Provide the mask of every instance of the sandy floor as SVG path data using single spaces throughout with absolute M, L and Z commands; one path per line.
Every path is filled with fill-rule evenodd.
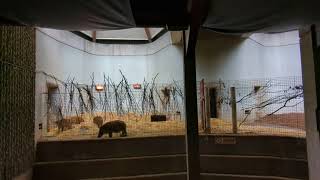
M 169 120 L 161 122 L 151 122 L 149 116 L 142 117 L 131 115 L 123 117 L 119 117 L 114 115 L 108 115 L 106 116 L 102 114 L 97 114 L 110 121 L 120 119 L 124 121 L 127 125 L 127 129 L 128 137 L 152 136 L 171 135 L 181 135 L 184 133 L 184 129 L 185 125 L 183 120 Z M 59 132 L 57 127 L 52 128 L 44 137 L 45 138 L 63 139 L 96 138 L 99 130 L 97 126 L 92 122 L 93 117 L 97 115 L 86 115 L 81 117 L 86 121 L 79 124 L 74 124 L 72 129 L 61 132 Z M 120 136 L 120 134 L 114 134 L 115 137 Z M 107 138 L 106 134 L 103 138 Z
M 256 123 L 263 124 L 276 124 L 280 126 L 284 126 L 293 128 L 297 128 L 303 130 L 305 130 L 305 122 L 304 113 L 286 113 L 282 114 L 272 114 L 274 115 L 264 117 L 256 121 Z
M 105 115 L 99 114 L 103 117 L 110 120 L 121 119 L 126 123 L 127 127 L 128 137 L 149 137 L 154 136 L 177 135 L 183 135 L 185 132 L 185 125 L 184 120 L 177 119 L 173 119 L 173 118 L 163 122 L 151 122 L 149 116 L 139 117 L 132 115 L 120 118 L 120 117 L 109 115 L 103 116 Z M 72 129 L 61 132 L 59 132 L 57 128 L 52 128 L 42 139 L 44 140 L 71 139 L 85 139 L 96 138 L 98 133 L 98 128 L 92 121 L 93 117 L 97 115 L 86 115 L 81 117 L 86 121 L 79 124 L 74 124 Z M 265 135 L 286 136 L 301 137 L 305 137 L 305 131 L 301 129 L 291 128 L 291 127 L 272 124 L 260 123 L 254 123 L 250 124 L 245 124 L 240 126 L 238 130 L 238 134 L 243 135 Z M 232 134 L 232 126 L 231 122 L 218 119 L 211 119 L 211 134 Z M 120 136 L 120 134 L 114 134 L 115 139 Z M 103 138 L 109 138 L 106 134 Z M 201 130 L 199 134 L 204 134 Z
M 282 136 L 301 137 L 305 137 L 305 131 L 300 129 L 291 128 L 286 126 L 282 126 L 271 124 L 265 124 L 253 123 L 251 124 L 245 124 L 240 126 L 240 128 L 238 125 L 238 133 L 240 134 L 253 135 L 269 135 Z M 232 132 L 232 124 L 228 122 L 222 120 L 216 119 L 212 120 L 211 121 L 211 133 L 218 134 L 231 134 Z

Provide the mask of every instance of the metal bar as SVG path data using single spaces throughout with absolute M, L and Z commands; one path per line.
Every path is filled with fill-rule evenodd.
M 187 158 L 187 162 L 188 180 L 200 180 L 200 167 L 199 144 L 198 124 L 197 103 L 196 79 L 195 53 L 189 52 L 184 59 L 184 72 L 185 94 L 185 101 L 186 123 L 186 138 Z
M 205 89 L 205 125 L 206 123 L 205 133 L 211 133 L 211 123 L 210 125 L 211 120 L 209 119 L 211 119 L 210 98 L 210 89 L 211 88 L 207 87 Z
M 195 50 L 199 31 L 201 27 L 203 21 L 208 11 L 208 0 L 189 0 L 191 7 L 190 25 L 190 29 L 188 39 L 187 47 L 185 47 L 186 52 L 184 59 L 184 72 L 185 94 L 185 100 L 186 122 L 186 137 L 187 159 L 187 180 L 200 180 L 200 165 L 199 144 L 198 123 L 197 100 L 196 67 L 196 61 Z M 185 35 L 183 40 L 185 41 Z M 186 42 L 183 43 L 186 46 Z
M 201 107 L 200 111 L 201 115 L 200 114 L 201 118 L 201 125 L 202 130 L 205 130 L 205 121 L 206 115 L 205 96 L 204 84 L 204 80 L 203 78 L 200 82 L 200 109 Z
M 237 116 L 236 101 L 236 94 L 235 87 L 230 87 L 231 98 L 231 102 L 232 116 L 232 129 L 234 134 L 238 133 L 237 132 Z

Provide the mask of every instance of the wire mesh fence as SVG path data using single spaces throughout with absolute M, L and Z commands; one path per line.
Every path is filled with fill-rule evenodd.
M 296 136 L 303 137 L 305 136 L 305 129 L 303 95 L 302 77 L 284 77 L 282 78 L 272 78 L 252 80 L 248 80 L 222 81 L 206 83 L 206 86 L 210 92 L 210 96 L 208 100 L 210 103 L 210 112 L 211 133 L 233 133 L 232 126 L 232 112 L 231 103 L 232 105 L 230 88 L 235 87 L 236 105 L 236 117 L 238 133 L 243 134 L 270 135 Z
M 89 86 L 84 86 L 78 85 L 73 87 L 70 85 L 63 86 L 50 93 L 42 94 L 42 98 L 45 99 L 46 104 L 43 106 L 45 114 L 43 121 L 44 133 L 46 137 L 68 138 L 89 137 L 89 138 L 96 137 L 102 124 L 118 120 L 125 121 L 128 136 L 133 137 L 148 136 L 171 135 L 180 135 L 184 134 L 185 125 L 183 93 L 182 89 L 183 85 L 181 81 L 169 84 L 153 84 L 152 87 L 145 84 L 141 85 L 140 89 L 134 89 L 132 85 L 117 85 L 111 86 L 105 85 L 104 90 L 100 92 L 95 90 L 95 85 Z M 251 80 L 223 81 L 211 82 L 205 83 L 205 86 L 210 93 L 206 100 L 209 101 L 210 117 L 210 132 L 205 132 L 202 126 L 202 121 L 200 115 L 198 120 L 200 128 L 200 133 L 224 134 L 233 133 L 230 88 L 235 86 L 237 126 L 238 134 L 265 135 L 298 136 L 305 137 L 304 120 L 303 93 L 301 77 L 287 77 L 285 78 L 279 78 Z M 97 117 L 101 117 L 102 121 L 100 125 L 95 122 Z M 64 120 L 70 123 L 62 124 L 61 120 Z M 197 99 L 200 107 L 200 94 Z M 203 113 L 199 107 L 199 115 Z M 66 130 L 61 128 L 67 125 Z M 197 90 L 200 93 L 200 85 Z M 151 118 L 160 118 L 155 120 Z
M 174 135 L 183 135 L 185 131 L 184 102 L 183 90 L 183 82 L 176 82 L 165 84 L 148 83 L 140 84 L 138 88 L 134 88 L 135 85 L 123 83 L 125 81 L 121 81 L 117 84 L 110 82 L 102 85 L 102 91 L 97 91 L 95 84 L 89 85 L 80 85 L 72 83 L 67 83 L 58 87 L 53 91 L 43 94 L 42 97 L 46 103 L 42 105 L 44 114 L 43 123 L 43 133 L 46 138 L 52 137 L 60 139 L 69 138 L 96 138 L 102 125 L 112 122 L 121 121 L 125 123 L 127 136 L 132 137 L 151 136 Z M 234 124 L 238 134 L 259 135 L 298 136 L 305 137 L 304 120 L 303 91 L 302 81 L 301 77 L 285 77 L 281 78 L 275 78 L 252 80 L 234 80 L 211 82 L 206 82 L 204 86 L 208 92 L 206 99 L 209 112 L 202 112 L 201 105 L 200 86 L 198 86 L 199 128 L 199 132 L 203 134 L 209 133 L 214 134 L 229 134 L 234 133 Z M 230 92 L 231 87 L 235 88 L 236 123 L 232 123 L 232 104 Z M 205 132 L 202 117 L 203 113 L 208 113 L 210 130 Z M 118 136 L 122 135 L 121 131 L 118 131 Z
M 35 58 L 35 33 L 33 28 L 23 27 L 0 26 L 0 113 L 0 180 L 10 180 L 31 168 L 34 160 L 34 80 Z
M 116 83 L 110 81 L 101 86 L 102 90 L 97 90 L 98 85 L 94 84 L 89 86 L 72 83 L 68 83 L 56 87 L 41 95 L 43 100 L 42 109 L 43 115 L 42 122 L 43 134 L 45 137 L 66 138 L 96 138 L 99 132 L 106 124 L 114 123 L 115 128 L 124 122 L 126 130 L 126 136 L 132 137 L 166 135 L 179 135 L 184 134 L 184 127 L 183 104 L 183 95 L 181 82 L 175 81 L 169 84 L 160 84 L 150 83 L 139 84 L 137 89 L 137 84 L 128 84 L 123 81 Z M 121 131 L 114 130 L 113 137 L 123 135 Z

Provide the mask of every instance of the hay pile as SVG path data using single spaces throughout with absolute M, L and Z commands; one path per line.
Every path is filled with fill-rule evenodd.
M 85 120 L 79 124 L 74 124 L 72 129 L 60 132 L 59 132 L 57 127 L 53 128 L 45 135 L 44 139 L 87 139 L 96 138 L 99 130 L 97 126 L 93 122 L 93 118 L 98 115 L 104 118 L 104 123 L 113 120 L 122 120 L 126 123 L 127 127 L 128 137 L 149 137 L 154 136 L 177 135 L 181 135 L 185 134 L 185 125 L 184 120 L 170 118 L 166 121 L 158 122 L 151 122 L 150 115 L 142 116 L 137 116 L 133 114 L 129 114 L 125 116 L 120 117 L 113 114 L 96 113 L 93 115 L 87 114 L 80 116 Z M 239 134 L 248 135 L 269 135 L 282 136 L 305 137 L 305 131 L 300 129 L 296 129 L 288 127 L 276 126 L 254 123 L 256 124 L 244 124 L 239 127 L 238 132 Z M 228 121 L 217 119 L 211 119 L 211 133 L 216 134 L 232 134 L 232 125 L 230 121 Z M 120 137 L 120 133 L 118 134 L 114 134 L 114 138 Z M 103 136 L 103 138 L 108 138 L 107 136 Z M 200 130 L 200 134 L 204 133 Z M 200 122 L 199 127 L 200 129 Z
M 96 138 L 99 130 L 97 126 L 93 122 L 93 118 L 98 115 L 104 118 L 104 123 L 109 121 L 116 120 L 121 120 L 125 122 L 127 126 L 128 137 L 141 137 L 150 136 L 173 135 L 184 135 L 185 124 L 183 120 L 170 119 L 166 121 L 158 122 L 151 122 L 150 116 L 146 116 L 142 117 L 131 114 L 124 116 L 120 117 L 112 114 L 96 113 L 93 115 L 86 114 L 81 116 L 85 121 L 79 124 L 74 124 L 72 129 L 60 132 L 57 127 L 51 128 L 49 132 L 45 136 L 44 138 L 59 139 L 75 139 L 92 138 Z M 119 137 L 120 134 L 114 134 L 114 137 Z M 107 136 L 102 137 L 107 139 Z

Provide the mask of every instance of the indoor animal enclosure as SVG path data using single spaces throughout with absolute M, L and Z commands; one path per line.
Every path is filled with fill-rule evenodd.
M 122 79 L 116 82 L 105 76 L 102 84 L 95 83 L 93 74 L 91 77 L 92 81 L 90 85 L 82 85 L 77 83 L 72 79 L 65 82 L 56 79 L 52 76 L 46 75 L 57 83 L 46 93 L 42 94 L 43 103 L 43 111 L 45 115 L 41 124 L 44 139 L 69 139 L 96 138 L 102 124 L 118 120 L 123 121 L 126 125 L 127 137 L 141 137 L 175 135 L 183 135 L 185 132 L 183 82 L 175 81 L 165 84 L 160 84 L 156 82 L 157 75 L 149 82 L 145 80 L 142 84 L 129 84 L 121 71 Z M 303 92 L 301 77 L 289 77 L 285 78 L 279 78 L 252 80 L 222 81 L 212 82 L 203 82 L 203 86 L 208 96 L 202 97 L 200 83 L 198 88 L 199 132 L 203 134 L 232 134 L 234 125 L 232 121 L 232 112 L 230 87 L 235 87 L 235 98 L 237 134 L 252 135 L 273 135 L 284 136 L 305 137 L 304 121 Z M 201 102 L 204 98 L 207 102 L 205 110 L 201 108 Z M 115 131 L 113 137 L 120 137 L 121 133 Z M 94 122 L 95 118 L 100 118 L 101 122 Z M 202 116 L 207 116 L 206 125 Z
M 168 135 L 183 134 L 184 131 L 183 98 L 182 82 L 173 80 L 171 83 L 163 84 L 156 83 L 157 75 L 149 82 L 145 80 L 142 84 L 129 84 L 121 71 L 122 79 L 115 83 L 111 78 L 104 76 L 104 83 L 98 84 L 94 82 L 94 76 L 90 85 L 81 85 L 72 80 L 64 82 L 50 75 L 45 74 L 48 78 L 53 79 L 54 83 L 48 84 L 48 92 L 41 95 L 44 103 L 42 105 L 43 116 L 41 126 L 44 137 L 55 137 L 62 138 L 67 137 L 78 138 L 89 137 L 87 138 L 97 137 L 98 132 L 101 125 L 111 121 L 120 120 L 125 122 L 129 137 L 142 136 Z M 103 122 L 93 122 L 98 116 Z

